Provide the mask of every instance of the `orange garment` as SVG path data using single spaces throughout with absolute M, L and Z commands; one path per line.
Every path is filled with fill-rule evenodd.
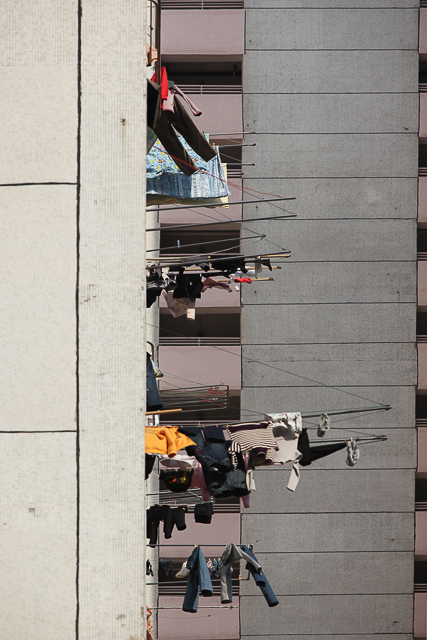
M 168 457 L 174 457 L 180 449 L 196 444 L 195 442 L 185 435 L 178 432 L 178 427 L 161 426 L 163 427 L 145 427 L 145 449 L 146 453 L 168 455 Z

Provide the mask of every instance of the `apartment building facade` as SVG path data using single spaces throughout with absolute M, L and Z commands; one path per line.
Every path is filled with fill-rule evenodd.
M 423 251 L 427 189 L 424 180 L 425 120 L 423 70 L 427 52 L 427 9 L 412 0 L 387 0 L 375 2 L 268 0 L 236 3 L 166 2 L 162 10 L 162 42 L 164 61 L 173 80 L 186 86 L 203 112 L 198 127 L 215 135 L 235 184 L 241 176 L 244 193 L 232 189 L 232 201 L 246 199 L 255 192 L 297 197 L 282 207 L 298 215 L 294 220 L 247 222 L 245 228 L 268 236 L 258 251 L 290 249 L 293 255 L 274 274 L 275 282 L 242 285 L 241 299 L 210 291 L 197 310 L 200 320 L 193 325 L 166 317 L 166 308 L 160 310 L 160 365 L 171 373 L 206 384 L 229 383 L 242 419 L 262 419 L 264 413 L 286 411 L 319 412 L 379 406 L 379 411 L 332 416 L 331 438 L 384 435 L 388 441 L 362 446 L 358 466 L 349 468 L 339 453 L 303 470 L 296 493 L 286 491 L 287 472 L 280 468 L 259 468 L 249 510 L 241 508 L 240 533 L 242 543 L 252 543 L 281 604 L 270 611 L 251 581 L 240 581 L 239 629 L 229 612 L 217 613 L 230 621 L 210 627 L 178 612 L 160 613 L 159 639 L 176 637 L 177 629 L 165 618 L 180 618 L 179 632 L 193 638 L 322 638 L 426 638 L 426 521 L 424 517 L 427 463 L 425 394 L 427 385 L 424 316 L 427 305 Z M 206 210 L 210 220 L 237 217 L 251 218 L 284 213 L 265 204 L 247 205 L 226 211 Z M 166 226 L 180 222 L 202 222 L 196 211 L 160 212 L 164 248 L 177 240 Z M 198 229 L 199 251 L 210 240 L 220 240 L 207 227 Z M 233 158 L 224 145 L 243 143 L 241 156 Z M 222 525 L 213 531 L 219 544 L 229 542 Z M 224 422 L 236 416 L 225 412 L 212 418 Z M 186 548 L 176 546 L 173 553 L 185 558 Z M 241 173 L 233 175 L 234 162 L 241 162 Z M 165 605 L 172 596 L 165 591 L 160 601 Z M 232 522 L 237 514 L 217 515 Z M 307 420 L 308 429 L 316 428 L 316 419 Z M 197 543 L 191 536 L 176 539 Z M 197 418 L 209 420 L 207 412 Z

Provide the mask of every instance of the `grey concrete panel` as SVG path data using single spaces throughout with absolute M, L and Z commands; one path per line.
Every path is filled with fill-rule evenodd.
M 2 488 L 0 499 L 1 523 L 0 559 L 2 567 L 0 594 L 3 610 L 0 620 L 0 637 L 5 639 L 26 638 L 42 638 L 46 640 L 71 640 L 75 638 L 75 621 L 77 601 L 76 584 L 77 505 L 76 500 L 76 435 L 71 433 L 8 434 L 1 434 L 2 463 L 0 470 L 0 480 Z
M 244 308 L 242 312 L 242 330 L 243 344 L 258 344 L 262 341 L 266 344 L 336 343 L 379 342 L 415 342 L 415 327 L 416 305 L 410 303 L 396 304 L 359 304 L 297 305 L 252 305 L 248 314 Z M 268 331 L 259 332 L 264 322 L 266 317 L 270 318 Z
M 345 422 L 341 425 L 347 429 L 363 430 L 368 429 L 370 433 L 378 428 L 414 428 L 415 422 L 415 403 L 414 388 L 410 386 L 396 386 L 346 387 L 332 388 L 323 386 L 323 381 L 318 379 L 319 386 L 293 387 L 243 387 L 241 400 L 242 412 L 242 419 L 262 419 L 265 413 L 287 411 L 316 412 L 375 406 L 379 404 L 392 405 L 392 410 L 366 414 L 352 414 L 333 418 L 333 424 L 345 418 Z M 245 355 L 244 374 L 247 366 L 254 366 L 258 369 L 258 364 L 252 364 L 246 346 L 243 350 Z M 274 385 L 275 377 L 279 372 L 270 369 L 271 385 Z M 315 378 L 311 375 L 311 381 L 307 381 L 308 386 Z M 282 369 L 289 368 L 282 365 Z
M 74 0 L 64 0 L 60 2 L 53 0 L 33 0 L 27 3 L 3 3 L 2 22 L 2 37 L 0 43 L 0 58 L 2 65 L 51 65 L 70 64 L 77 67 L 77 50 L 78 10 Z M 11 11 L 11 7 L 15 4 L 15 8 Z M 7 88 L 2 84 L 3 90 Z
M 400 552 L 405 551 L 414 552 L 414 513 L 320 513 L 316 514 L 302 513 L 298 514 L 292 513 L 271 514 L 267 516 L 263 514 L 246 513 L 249 509 L 243 514 L 241 539 L 243 543 L 254 544 L 255 554 L 269 553 L 280 554 L 284 563 L 288 553 L 335 552 L 359 552 L 382 551 Z M 348 500 L 352 500 L 352 495 L 348 494 Z M 250 512 L 254 511 L 251 505 Z
M 243 93 L 321 93 L 408 92 L 418 92 L 418 51 L 381 51 L 247 51 L 244 60 Z M 244 113 L 244 119 L 249 115 Z
M 413 554 L 409 552 L 400 553 L 390 552 L 379 552 L 359 553 L 347 552 L 317 553 L 288 553 L 282 557 L 283 564 L 278 562 L 276 554 L 258 554 L 255 549 L 255 554 L 277 597 L 291 595 L 327 595 L 405 593 L 413 593 L 414 584 L 413 573 Z M 244 596 L 259 596 L 259 589 L 251 577 L 248 581 L 244 580 L 240 583 L 240 593 Z
M 308 219 L 383 218 L 408 218 L 417 219 L 418 178 L 352 178 L 348 179 L 332 178 L 312 179 L 308 178 L 272 179 L 245 179 L 244 187 L 284 197 L 289 196 L 296 197 L 295 201 L 283 203 L 285 210 L 298 214 L 298 220 Z M 261 208 L 256 205 L 245 205 L 245 216 L 249 217 L 270 215 L 275 216 L 283 213 L 266 204 Z M 264 221 L 263 231 L 269 235 L 278 233 L 277 223 Z M 292 218 L 291 221 L 283 221 L 283 234 L 288 233 L 295 222 Z M 243 147 L 243 161 L 246 162 L 245 149 Z
M 312 596 L 308 599 L 304 596 L 282 596 L 280 605 L 269 610 L 268 617 L 259 615 L 261 607 L 266 606 L 263 596 L 248 596 L 240 598 L 240 611 L 243 634 L 250 632 L 254 634 L 267 632 L 270 636 L 281 635 L 285 631 L 290 634 L 304 634 L 321 633 L 340 634 L 396 633 L 410 633 L 413 625 L 413 595 L 373 595 L 365 596 L 361 595 L 341 596 Z
M 331 416 L 332 424 L 332 430 L 322 439 L 317 437 L 317 430 L 318 418 L 304 419 L 304 425 L 308 428 L 309 438 L 312 445 L 321 445 L 331 439 L 346 440 L 353 438 L 377 436 L 387 436 L 387 441 L 359 442 L 360 458 L 353 470 L 355 472 L 388 469 L 417 469 L 417 434 L 416 429 L 402 429 L 398 428 L 390 429 L 360 429 L 356 426 L 348 428 L 345 418 L 349 416 Z M 346 449 L 316 461 L 304 469 L 301 473 L 305 478 L 307 473 L 330 470 L 348 471 L 349 467 L 346 463 Z M 255 478 L 262 482 L 268 473 L 283 473 L 286 481 L 292 465 L 290 462 L 283 466 L 265 467 L 257 468 Z M 275 475 L 281 486 L 283 481 L 281 476 Z M 343 421 L 339 422 L 340 417 Z
M 1 290 L 2 308 L 0 321 L 2 341 L 0 400 L 2 408 L 0 422 L 0 430 L 18 431 L 76 429 L 76 331 L 75 298 L 77 256 L 76 251 L 76 187 L 49 185 L 18 188 L 1 188 L 0 236 Z
M 295 262 L 291 259 L 284 264 L 282 270 L 273 274 L 276 279 L 275 285 L 266 286 L 264 282 L 253 282 L 250 287 L 242 288 L 242 300 L 245 306 L 269 303 L 284 305 L 302 303 L 307 304 L 375 302 L 416 302 L 417 261 L 405 262 L 321 262 L 317 264 Z M 299 260 L 298 248 L 293 260 Z M 269 238 L 276 238 L 272 232 Z
M 279 178 L 310 177 L 416 177 L 418 173 L 418 137 L 414 134 L 360 134 L 356 135 L 330 134 L 289 134 L 280 136 L 276 135 L 260 134 L 251 136 L 251 142 L 255 142 L 257 146 L 245 148 L 245 162 L 255 162 L 255 166 L 245 166 L 245 177 Z
M 380 8 L 387 9 L 396 8 L 400 9 L 407 8 L 419 8 L 419 0 L 245 0 L 245 7 L 252 9 L 277 8 L 311 8 L 315 9 L 324 8 L 322 9 L 333 8 L 349 9 L 356 8 L 369 8 L 367 9 Z
M 325 513 L 340 512 L 346 513 L 369 512 L 405 512 L 412 513 L 414 508 L 414 499 L 415 475 L 413 470 L 401 469 L 359 470 L 345 466 L 346 450 L 331 455 L 342 460 L 342 469 L 333 471 L 329 470 L 318 470 L 315 461 L 309 471 L 301 467 L 299 484 L 294 494 L 286 488 L 289 472 L 284 467 L 270 470 L 269 474 L 264 468 L 262 475 L 255 473 L 256 491 L 251 494 L 251 509 L 260 513 Z M 378 442 L 378 447 L 387 445 Z M 323 491 L 319 491 L 319 487 L 323 487 Z
M 406 384 L 417 386 L 417 349 L 415 343 L 405 343 L 377 344 L 368 344 L 262 345 L 252 345 L 248 358 L 273 365 L 276 369 L 259 364 L 256 369 L 249 366 L 244 367 L 243 383 L 245 387 L 281 387 L 310 386 L 307 379 L 321 380 L 325 384 L 336 386 L 345 386 L 361 384 L 368 385 L 401 385 Z M 319 386 L 313 382 L 311 386 Z
M 245 41 L 246 49 L 268 50 L 319 50 L 396 49 L 402 50 L 409 49 L 418 50 L 418 10 L 399 10 L 389 11 L 366 9 L 328 9 L 324 10 L 302 9 L 264 9 L 260 20 L 260 11 L 246 11 L 246 36 Z
M 29 66 L 0 66 L 0 83 L 2 87 L 2 118 L 0 122 L 0 134 L 2 141 L 0 164 L 1 184 L 49 182 L 64 182 L 77 183 L 77 65 L 44 65 L 39 67 Z
M 370 133 L 405 132 L 418 133 L 419 105 L 419 97 L 416 93 L 374 94 L 295 94 L 270 94 L 267 101 L 265 94 L 249 94 L 244 96 L 244 131 L 254 130 L 258 133 Z
M 264 222 L 245 223 L 245 228 L 260 234 L 265 233 L 267 238 L 255 245 L 261 253 L 279 252 L 281 247 L 291 252 L 291 257 L 282 261 L 284 271 L 291 262 L 353 262 L 398 261 L 411 260 L 415 262 L 408 267 L 413 270 L 416 265 L 416 220 L 301 220 L 295 219 L 287 222 L 269 221 L 267 228 Z M 283 283 L 279 277 L 273 287 L 265 285 L 265 291 L 271 292 Z M 336 265 L 337 273 L 340 268 L 350 270 L 350 265 Z M 245 299 L 249 288 L 243 288 L 243 302 Z M 320 265 L 312 265 L 312 274 Z M 249 217 L 250 211 L 245 210 L 243 215 Z M 266 215 L 271 215 L 273 210 L 268 209 Z M 280 215 L 276 209 L 273 215 Z M 276 245 L 268 244 L 272 240 Z M 284 208 L 289 208 L 287 202 Z

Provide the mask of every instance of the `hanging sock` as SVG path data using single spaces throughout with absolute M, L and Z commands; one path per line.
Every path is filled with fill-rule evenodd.
M 187 565 L 186 560 L 182 565 L 181 569 L 176 573 L 175 577 L 179 578 L 183 578 L 188 576 L 190 572 L 189 571 L 187 568 Z
M 149 576 L 154 576 L 153 568 L 149 559 L 147 559 L 146 562 L 146 575 Z
M 170 559 L 166 562 L 165 567 L 165 574 L 166 578 L 169 578 L 171 574 L 173 567 L 171 559 Z
M 355 466 L 360 458 L 360 451 L 357 445 L 357 442 L 351 438 L 347 445 L 347 457 L 346 464 L 352 467 Z
M 327 431 L 330 429 L 331 425 L 331 420 L 329 416 L 325 413 L 323 413 L 320 417 L 317 432 L 317 436 L 320 437 L 324 437 Z

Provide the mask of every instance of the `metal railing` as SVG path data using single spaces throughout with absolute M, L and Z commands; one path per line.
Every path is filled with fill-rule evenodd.
M 244 9 L 244 0 L 162 0 L 162 10 L 192 10 L 196 9 L 200 10 L 204 10 L 227 9 L 225 10 L 234 9 Z
M 419 261 L 423 261 L 427 260 L 427 252 L 417 252 L 417 260 Z
M 427 418 L 417 418 L 416 421 L 416 427 L 427 427 Z
M 195 347 L 214 346 L 241 346 L 240 337 L 160 337 L 159 342 L 160 346 L 191 346 Z
M 416 338 L 416 342 L 419 343 L 426 343 L 427 341 L 427 335 L 417 335 Z
M 427 176 L 427 167 L 419 167 L 418 172 L 418 174 L 420 177 Z
M 418 511 L 427 511 L 427 502 L 415 502 L 415 510 Z
M 229 95 L 242 94 L 242 85 L 236 85 L 206 84 L 202 85 L 194 84 L 185 84 L 177 83 L 179 87 L 185 94 L 194 95 L 215 95 L 219 94 L 224 95 Z

